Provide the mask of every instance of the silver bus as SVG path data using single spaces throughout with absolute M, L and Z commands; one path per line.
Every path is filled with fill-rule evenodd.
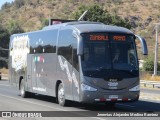
M 10 37 L 9 54 L 9 79 L 11 84 L 19 89 L 22 97 L 29 97 L 33 93 L 41 94 L 56 97 L 60 105 L 62 106 L 66 105 L 68 100 L 84 103 L 107 103 L 114 104 L 118 102 L 129 102 L 138 101 L 140 92 L 139 67 L 136 46 L 136 39 L 140 41 L 142 47 L 142 51 L 144 55 L 148 54 L 147 46 L 145 40 L 141 37 L 136 35 L 126 28 L 108 25 L 99 22 L 79 21 L 69 22 L 45 27 L 41 30 L 19 34 L 15 34 Z

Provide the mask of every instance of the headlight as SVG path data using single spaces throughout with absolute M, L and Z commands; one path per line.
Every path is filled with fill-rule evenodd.
M 128 90 L 130 91 L 140 91 L 140 85 L 138 85 L 134 87 L 130 89 Z
M 85 91 L 97 91 L 97 89 L 87 85 L 82 83 L 81 86 L 82 90 Z

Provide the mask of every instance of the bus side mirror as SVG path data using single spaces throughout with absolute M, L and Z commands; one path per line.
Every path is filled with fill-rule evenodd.
M 137 39 L 141 42 L 143 55 L 148 55 L 148 50 L 147 46 L 146 41 L 143 37 L 136 35 L 135 34 L 136 38 L 139 38 Z

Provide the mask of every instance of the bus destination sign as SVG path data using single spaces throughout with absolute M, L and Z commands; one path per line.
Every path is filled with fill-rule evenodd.
M 101 41 L 105 40 L 109 40 L 108 37 L 108 35 L 90 35 L 90 40 L 96 41 L 103 40 Z
M 115 35 L 117 36 L 113 36 L 113 40 L 116 41 L 125 41 L 126 40 L 126 36 L 125 36 Z

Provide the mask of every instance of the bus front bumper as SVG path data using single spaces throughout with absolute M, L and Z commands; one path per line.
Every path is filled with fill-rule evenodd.
M 82 92 L 80 102 L 87 103 L 91 103 L 106 102 L 117 102 L 115 103 L 120 102 L 133 102 L 138 101 L 139 97 L 140 91 L 136 91 L 132 92 L 129 91 L 125 92 L 103 92 L 93 91 L 95 92 L 87 91 L 83 91 L 83 94 Z

